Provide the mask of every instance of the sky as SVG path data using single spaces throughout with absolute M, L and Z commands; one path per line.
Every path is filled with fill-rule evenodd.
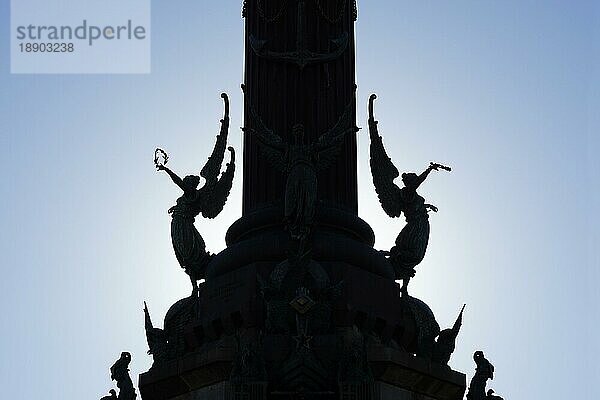
M 440 211 L 432 217 L 429 250 L 410 286 L 411 294 L 429 303 L 442 327 L 451 325 L 464 302 L 468 305 L 451 367 L 473 376 L 472 352 L 482 349 L 496 368 L 496 377 L 489 385 L 506 399 L 593 399 L 592 384 L 599 380 L 599 278 L 600 162 L 596 156 L 600 148 L 600 2 L 515 0 L 495 1 L 422 1 L 362 0 L 356 27 L 358 100 L 358 125 L 366 127 L 368 95 L 377 92 L 376 114 L 388 153 L 401 171 L 421 171 L 432 161 L 450 164 L 453 172 L 433 174 L 422 187 L 422 195 Z M 102 397 L 112 386 L 108 369 L 125 349 L 133 354 L 131 369 L 134 380 L 152 364 L 146 348 L 142 307 L 145 299 L 158 326 L 170 305 L 189 294 L 189 281 L 179 268 L 171 247 L 167 209 L 173 205 L 179 190 L 152 166 L 153 149 L 159 145 L 170 153 L 170 166 L 181 175 L 199 171 L 210 152 L 222 112 L 221 91 L 230 93 L 232 108 L 230 144 L 241 150 L 242 102 L 239 86 L 243 78 L 243 24 L 240 1 L 152 1 L 152 73 L 141 75 L 11 75 L 9 55 L 9 0 L 0 1 L 0 169 L 4 172 L 0 184 L 0 254 L 3 262 L 0 283 L 0 382 L 5 398 L 66 400 Z M 375 230 L 378 249 L 389 249 L 405 222 L 388 218 L 380 208 L 371 181 L 368 160 L 368 134 L 359 135 L 359 214 Z M 228 204 L 217 220 L 198 219 L 196 225 L 213 253 L 224 248 L 225 229 L 241 215 L 241 179 L 238 173 Z

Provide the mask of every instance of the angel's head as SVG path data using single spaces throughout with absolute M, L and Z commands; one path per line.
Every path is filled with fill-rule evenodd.
M 402 181 L 407 188 L 412 188 L 416 186 L 418 181 L 418 175 L 414 173 L 403 173 L 402 176 Z
M 481 351 L 476 351 L 473 356 L 473 359 L 476 361 L 482 359 L 484 357 L 484 353 Z
M 193 175 L 189 175 L 185 177 L 184 176 L 183 181 L 184 185 L 192 189 L 196 189 L 198 186 L 200 182 L 200 177 L 198 176 Z
M 294 140 L 294 144 L 302 144 L 304 139 L 304 128 L 303 124 L 295 124 L 292 128 L 292 133 Z
M 116 391 L 114 389 L 110 389 L 109 394 L 113 395 L 111 396 L 116 396 Z

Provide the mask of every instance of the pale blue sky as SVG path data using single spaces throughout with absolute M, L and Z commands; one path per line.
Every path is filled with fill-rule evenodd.
M 411 285 L 411 293 L 429 303 L 443 326 L 452 323 L 463 302 L 468 304 L 452 367 L 472 375 L 472 352 L 482 348 L 496 367 L 497 377 L 490 385 L 507 399 L 593 399 L 592 388 L 600 377 L 597 333 L 599 328 L 598 293 L 599 191 L 600 67 L 600 3 L 591 1 L 418 1 L 360 0 L 357 33 L 358 125 L 366 127 L 366 102 L 371 91 L 379 94 L 376 112 L 388 151 L 400 170 L 420 170 L 433 160 L 453 165 L 453 173 L 433 175 L 423 188 L 423 195 L 441 211 L 431 218 L 432 230 L 428 254 Z M 153 2 L 151 75 L 9 75 L 9 0 L 0 4 L 0 126 L 1 166 L 0 251 L 2 258 L 1 301 L 0 380 L 4 398 L 74 400 L 100 397 L 112 386 L 107 370 L 123 349 L 133 352 L 133 376 L 149 368 L 143 325 L 142 301 L 147 300 L 154 319 L 159 324 L 169 306 L 190 291 L 187 278 L 179 269 L 170 245 L 168 209 L 179 193 L 165 176 L 156 173 L 151 162 L 156 145 L 169 150 L 172 168 L 182 174 L 198 171 L 209 154 L 223 108 L 218 94 L 227 90 L 232 102 L 231 143 L 240 151 L 241 101 L 243 21 L 240 17 L 241 1 L 185 1 Z M 368 137 L 363 130 L 359 140 L 360 215 L 374 227 L 379 248 L 390 248 L 404 221 L 387 219 L 376 201 L 368 166 Z M 241 215 L 240 173 L 229 201 L 218 220 L 196 222 L 211 251 L 223 249 L 225 229 Z

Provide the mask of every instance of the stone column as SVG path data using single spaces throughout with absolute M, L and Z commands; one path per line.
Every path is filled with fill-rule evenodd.
M 293 141 L 290 134 L 293 124 L 300 123 L 305 126 L 307 143 L 312 142 L 334 125 L 349 103 L 355 104 L 354 95 L 355 89 L 354 2 L 345 0 L 334 1 L 324 0 L 255 0 L 246 2 L 245 15 L 245 124 L 250 127 L 252 123 L 248 107 L 253 106 L 267 125 L 287 142 Z M 243 214 L 246 215 L 260 209 L 283 201 L 285 178 L 282 174 L 272 168 L 260 153 L 258 146 L 250 135 L 246 135 L 244 143 L 243 178 Z M 337 161 L 330 169 L 320 174 L 318 199 L 357 214 L 356 138 L 349 134 Z M 301 51 L 303 47 L 314 55 L 313 59 L 326 54 L 341 54 L 333 59 L 322 57 L 322 61 L 310 62 L 303 66 L 291 61 L 292 53 Z M 261 56 L 257 49 L 259 45 L 265 54 L 269 52 L 288 54 L 288 59 Z

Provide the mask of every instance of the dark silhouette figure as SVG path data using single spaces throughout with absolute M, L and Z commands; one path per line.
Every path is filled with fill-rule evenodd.
M 213 256 L 206 251 L 205 242 L 194 226 L 195 217 L 201 213 L 206 218 L 214 218 L 222 211 L 231 190 L 235 167 L 235 153 L 233 147 L 227 147 L 231 154 L 231 160 L 223 174 L 219 178 L 227 141 L 229 122 L 229 104 L 227 95 L 223 92 L 222 97 L 225 102 L 225 115 L 221 122 L 221 130 L 212 154 L 200 174 L 206 181 L 203 187 L 199 189 L 200 176 L 189 175 L 182 179 L 168 168 L 162 163 L 156 162 L 156 166 L 159 171 L 165 171 L 173 181 L 184 193 L 169 211 L 172 216 L 171 231 L 173 248 L 180 266 L 184 268 L 191 280 L 195 293 L 197 289 L 197 281 L 203 278 L 208 264 Z M 165 156 L 165 160 L 169 158 Z
M 152 356 L 155 364 L 159 363 L 167 359 L 169 355 L 169 349 L 167 336 L 164 330 L 153 326 L 146 302 L 144 300 L 145 328 L 147 341 L 149 349 L 147 353 Z
M 442 330 L 439 334 L 433 348 L 432 360 L 447 365 L 451 356 L 455 349 L 456 339 L 462 325 L 462 319 L 465 306 L 464 304 L 459 315 L 452 328 Z
M 481 351 L 475 351 L 473 358 L 476 364 L 476 370 L 469 386 L 468 392 L 466 396 L 467 400 L 483 400 L 487 399 L 485 390 L 488 379 L 493 379 L 494 371 L 494 366 L 484 357 L 484 353 Z
M 164 329 L 154 327 L 146 303 L 144 302 L 145 325 L 146 337 L 149 350 L 147 353 L 153 356 L 153 361 L 152 368 L 159 366 L 184 354 L 185 350 L 185 338 L 184 331 L 194 319 L 198 317 L 199 313 L 199 299 L 201 295 L 201 287 L 198 292 L 194 293 L 189 297 L 179 300 L 169 308 L 164 319 Z
M 435 344 L 435 338 L 440 334 L 440 327 L 434 316 L 433 312 L 427 304 L 421 300 L 410 295 L 402 296 L 402 302 L 405 304 L 416 324 L 417 330 L 416 334 L 417 342 L 417 346 L 415 354 L 426 359 L 432 359 Z
M 105 396 L 100 399 L 101 400 L 117 400 L 118 398 L 114 389 L 111 389 L 109 392 L 110 396 Z
M 423 172 L 419 175 L 412 173 L 402 173 L 403 188 L 399 188 L 394 181 L 400 174 L 387 154 L 377 127 L 378 121 L 374 120 L 373 105 L 376 95 L 371 95 L 369 102 L 369 127 L 371 143 L 370 149 L 371 157 L 370 162 L 374 185 L 383 209 L 390 217 L 395 218 L 404 213 L 406 221 L 406 225 L 397 237 L 395 245 L 389 252 L 389 260 L 395 270 L 397 278 L 403 280 L 402 292 L 406 294 L 409 281 L 415 274 L 414 268 L 424 259 L 429 239 L 430 229 L 428 211 L 438 212 L 437 207 L 425 203 L 424 199 L 416 191 L 432 171 L 442 169 L 450 171 L 450 168 L 439 164 L 433 163 Z
M 336 160 L 346 135 L 358 132 L 352 121 L 352 101 L 347 107 L 335 126 L 313 143 L 309 144 L 304 143 L 304 128 L 302 124 L 296 124 L 292 129 L 293 143 L 289 144 L 267 127 L 255 110 L 251 107 L 250 112 L 255 128 L 244 128 L 245 132 L 252 134 L 257 139 L 263 154 L 272 165 L 287 175 L 285 195 L 285 222 L 292 238 L 301 242 L 300 252 L 314 222 L 315 208 L 317 197 L 317 171 L 326 169 Z
M 118 400 L 135 400 L 137 395 L 129 374 L 129 365 L 131 361 L 131 354 L 127 352 L 122 352 L 120 357 L 110 369 L 111 375 L 111 379 L 117 382 L 117 386 L 119 390 Z
M 487 391 L 486 400 L 504 400 L 503 398 L 494 394 L 495 393 L 493 389 L 490 389 Z

